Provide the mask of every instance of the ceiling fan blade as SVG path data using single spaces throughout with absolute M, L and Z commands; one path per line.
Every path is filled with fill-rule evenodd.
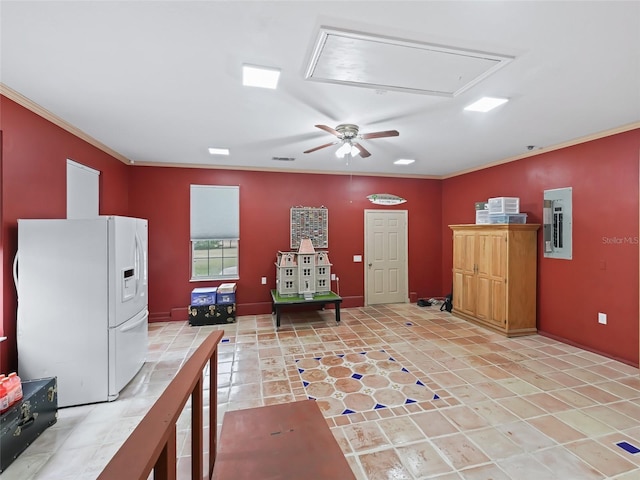
M 311 153 L 316 151 L 336 144 L 340 142 L 336 141 L 334 142 L 329 143 L 310 149 L 303 152 L 304 153 Z
M 370 152 L 366 150 L 363 146 L 358 143 L 353 143 L 353 147 L 354 145 L 360 152 L 360 156 L 364 158 L 368 157 L 372 154 Z
M 342 135 L 339 132 L 332 128 L 328 126 L 324 125 L 316 125 L 314 126 L 325 131 L 340 138 L 341 138 Z
M 399 132 L 395 130 L 390 130 L 386 131 L 383 131 L 367 133 L 361 134 L 361 138 L 364 139 L 380 138 L 384 137 L 388 137 L 399 136 Z

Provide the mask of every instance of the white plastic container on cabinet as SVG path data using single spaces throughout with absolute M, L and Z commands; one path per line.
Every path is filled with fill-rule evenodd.
M 488 199 L 488 210 L 489 214 L 516 214 L 520 213 L 519 204 L 519 197 L 495 197 Z

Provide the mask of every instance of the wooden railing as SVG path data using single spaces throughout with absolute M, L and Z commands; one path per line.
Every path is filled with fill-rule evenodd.
M 177 461 L 177 421 L 189 397 L 192 399 L 191 442 L 191 479 L 203 479 L 203 369 L 209 361 L 210 394 L 209 417 L 209 452 L 208 479 L 212 476 L 217 447 L 217 361 L 218 345 L 223 335 L 222 330 L 211 333 L 188 360 L 136 428 L 101 473 L 97 480 L 118 480 L 131 479 L 146 480 L 153 470 L 155 480 L 175 480 Z

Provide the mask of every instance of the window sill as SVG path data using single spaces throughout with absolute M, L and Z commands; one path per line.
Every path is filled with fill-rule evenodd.
M 224 282 L 231 281 L 239 281 L 239 277 L 235 276 L 237 277 L 219 277 L 197 278 L 192 278 L 188 281 L 191 283 L 203 282 L 220 281 Z

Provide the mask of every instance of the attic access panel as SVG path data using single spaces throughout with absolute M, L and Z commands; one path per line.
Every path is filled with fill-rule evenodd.
M 514 57 L 498 54 L 476 51 L 355 32 L 332 29 L 321 27 L 305 76 L 306 79 L 322 82 L 415 93 L 453 97 L 463 92 L 512 61 Z

